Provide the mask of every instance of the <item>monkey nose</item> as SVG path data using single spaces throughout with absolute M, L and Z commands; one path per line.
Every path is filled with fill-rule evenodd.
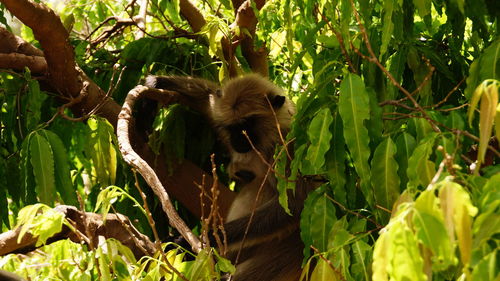
M 252 181 L 255 177 L 255 175 L 253 172 L 246 170 L 239 170 L 234 174 L 238 181 L 240 181 L 243 183 L 248 183 Z

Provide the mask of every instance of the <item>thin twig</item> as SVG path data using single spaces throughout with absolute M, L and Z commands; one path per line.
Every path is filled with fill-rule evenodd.
M 368 34 L 362 22 L 353 0 L 350 0 L 351 5 L 359 27 L 362 35 L 365 42 L 366 47 L 370 55 L 367 59 L 369 61 L 376 64 L 383 73 L 388 77 L 392 84 L 398 88 L 412 103 L 415 107 L 429 123 L 435 132 L 442 132 L 437 126 L 434 121 L 426 112 L 415 99 L 410 92 L 403 87 L 396 80 L 392 75 L 380 62 L 374 52 L 369 41 Z M 352 47 L 357 50 L 353 45 Z

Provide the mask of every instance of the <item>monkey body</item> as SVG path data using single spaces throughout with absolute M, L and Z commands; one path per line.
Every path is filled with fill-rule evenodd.
M 266 79 L 258 75 L 251 74 L 230 80 L 221 87 L 211 82 L 202 79 L 173 76 L 149 76 L 146 80 L 145 86 L 175 91 L 181 94 L 182 102 L 192 108 L 207 116 L 230 155 L 228 174 L 234 180 L 240 190 L 233 202 L 225 218 L 224 228 L 228 244 L 228 256 L 236 265 L 236 272 L 232 279 L 236 281 L 298 280 L 300 276 L 303 246 L 299 233 L 299 218 L 306 192 L 301 183 L 294 194 L 289 194 L 289 206 L 293 216 L 288 215 L 280 205 L 278 200 L 277 183 L 272 167 L 275 148 L 277 144 L 282 142 L 290 127 L 295 110 L 293 103 L 283 95 L 282 90 Z

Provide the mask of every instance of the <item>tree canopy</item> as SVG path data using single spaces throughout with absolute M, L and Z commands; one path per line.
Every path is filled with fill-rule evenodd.
M 217 228 L 236 195 L 226 170 L 227 161 L 213 130 L 201 114 L 178 101 L 175 93 L 143 90 L 163 104 L 157 115 L 130 121 L 121 132 L 130 132 L 131 150 L 124 150 L 117 117 L 147 75 L 189 75 L 221 83 L 245 73 L 258 72 L 282 88 L 298 107 L 290 131 L 276 151 L 274 163 L 269 164 L 277 176 L 281 207 L 288 211 L 287 196 L 295 190 L 298 177 L 306 177 L 321 183 L 306 199 L 300 219 L 300 235 L 304 244 L 302 280 L 498 280 L 500 273 L 499 259 L 500 207 L 500 30 L 500 5 L 494 0 L 295 0 L 202 0 L 92 0 L 0 0 L 0 228 L 0 268 L 31 280 L 49 278 L 56 280 L 218 280 L 235 269 L 217 247 L 206 243 L 209 230 Z M 128 157 L 132 148 L 144 160 L 139 165 Z M 190 242 L 188 246 L 172 242 L 180 233 Z M 141 102 L 132 111 L 154 111 Z M 146 172 L 141 168 L 148 163 L 152 170 Z

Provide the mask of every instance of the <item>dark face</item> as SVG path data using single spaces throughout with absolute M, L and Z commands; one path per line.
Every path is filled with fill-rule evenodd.
M 249 117 L 241 122 L 227 126 L 226 129 L 229 132 L 231 145 L 236 152 L 241 153 L 246 153 L 251 151 L 252 147 L 251 142 L 254 146 L 258 146 L 258 140 L 256 132 L 256 117 Z M 248 136 L 243 135 L 244 130 Z M 251 144 L 249 141 L 250 138 Z

